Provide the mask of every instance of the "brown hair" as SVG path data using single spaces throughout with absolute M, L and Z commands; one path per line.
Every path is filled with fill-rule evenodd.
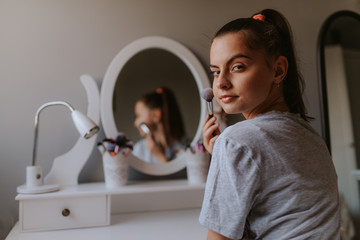
M 305 106 L 302 97 L 305 85 L 304 81 L 298 69 L 296 59 L 291 28 L 285 17 L 277 11 L 272 9 L 266 9 L 252 15 L 254 16 L 259 14 L 263 15 L 264 20 L 260 19 L 248 18 L 240 18 L 232 21 L 223 26 L 215 35 L 214 38 L 230 33 L 241 33 L 244 37 L 248 48 L 254 50 L 264 50 L 267 60 L 281 56 L 285 56 L 288 61 L 288 71 L 283 81 L 283 93 L 285 101 L 291 113 L 298 113 L 304 120 L 308 121 L 312 118 L 307 115 Z
M 156 91 L 146 94 L 138 100 L 145 103 L 145 105 L 151 109 L 159 108 L 162 112 L 162 118 L 161 120 L 164 128 L 167 144 L 170 144 L 169 136 L 174 139 L 180 141 L 185 137 L 185 130 L 180 109 L 177 102 L 174 94 L 169 88 L 165 87 L 160 87 Z

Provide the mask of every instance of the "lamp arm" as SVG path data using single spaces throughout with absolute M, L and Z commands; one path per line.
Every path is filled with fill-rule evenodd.
M 39 108 L 36 113 L 35 118 L 35 123 L 34 125 L 35 129 L 34 136 L 33 151 L 32 166 L 35 166 L 36 162 L 37 146 L 38 138 L 38 134 L 39 116 L 41 111 L 47 107 L 57 105 L 62 105 L 68 108 L 71 112 L 75 111 L 75 109 L 68 103 L 64 101 L 53 101 L 44 104 L 41 106 Z

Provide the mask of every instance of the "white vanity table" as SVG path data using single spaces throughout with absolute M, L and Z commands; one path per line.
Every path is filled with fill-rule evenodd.
M 84 239 L 163 239 L 206 239 L 207 230 L 199 224 L 198 219 L 203 198 L 205 183 L 191 184 L 187 179 L 179 180 L 144 181 L 130 182 L 124 186 L 113 188 L 107 188 L 105 183 L 91 183 L 77 184 L 77 177 L 91 152 L 96 140 L 91 139 L 86 142 L 80 139 L 71 151 L 55 159 L 53 163 L 53 167 L 45 180 L 45 184 L 58 184 L 62 186 L 59 191 L 39 194 L 19 194 L 16 198 L 19 202 L 19 219 L 5 240 L 60 239 L 73 240 Z M 194 129 L 191 147 L 201 138 L 201 127 L 206 114 L 206 103 L 200 97 L 202 90 L 209 87 L 209 81 L 205 71 L 195 56 L 185 47 L 176 41 L 161 37 L 147 37 L 135 41 L 124 48 L 117 54 L 107 70 L 102 84 L 100 97 L 95 81 L 89 76 L 83 77 L 83 83 L 87 91 L 89 104 L 88 115 L 98 123 L 101 114 L 102 126 L 107 137 L 114 137 L 123 129 L 131 130 L 132 124 L 130 128 L 120 124 L 121 130 L 116 122 L 119 114 L 115 114 L 114 106 L 119 104 L 115 98 L 121 94 L 115 92 L 120 74 L 127 63 L 140 53 L 148 50 L 165 51 L 181 60 L 182 64 L 190 71 L 192 76 L 187 82 L 181 79 L 186 91 L 190 92 L 191 85 L 195 90 L 192 95 L 196 98 L 191 103 L 191 110 L 199 102 L 199 119 L 191 115 L 190 121 L 198 125 Z M 151 164 L 133 156 L 128 163 L 135 169 L 146 174 L 161 176 L 175 173 L 185 168 L 187 157 L 185 153 L 165 164 Z M 190 95 L 186 94 L 186 100 L 190 99 Z M 125 98 L 128 106 L 130 100 Z M 165 77 L 165 84 L 169 82 Z M 123 119 L 124 111 L 121 116 Z
M 137 213 L 118 215 L 112 215 L 111 219 L 112 225 L 106 227 L 102 227 L 56 231 L 45 232 L 25 233 L 21 234 L 17 233 L 18 225 L 14 227 L 6 239 L 7 240 L 77 240 L 81 239 L 94 240 L 104 239 L 109 240 L 113 239 L 119 240 L 123 239 L 128 240 L 146 239 L 150 240 L 169 239 L 173 240 L 196 239 L 206 239 L 206 235 L 207 231 L 201 227 L 196 219 L 200 211 L 199 209 L 190 209 L 186 210 L 172 210 L 157 212 Z
M 39 200 L 44 199 L 53 198 L 56 202 L 65 203 L 64 199 L 71 199 L 76 198 L 84 202 L 83 206 L 75 204 L 74 208 L 79 207 L 87 210 L 78 212 L 70 206 L 67 206 L 70 212 L 69 216 L 63 216 L 61 207 L 56 211 L 46 211 L 46 205 L 42 205 L 42 209 L 39 213 L 42 217 L 56 212 L 56 216 L 52 216 L 53 218 L 63 218 L 63 221 L 56 219 L 56 226 L 59 227 L 59 222 L 66 224 L 71 214 L 83 214 L 87 217 L 74 217 L 69 219 L 69 221 L 75 229 L 58 230 L 27 232 L 20 232 L 22 225 L 18 222 L 14 227 L 5 240 L 19 240 L 23 239 L 30 240 L 52 239 L 53 240 L 62 239 L 71 240 L 86 239 L 90 240 L 94 239 L 142 239 L 145 237 L 148 239 L 206 239 L 207 230 L 200 225 L 198 221 L 203 195 L 204 185 L 189 185 L 187 180 L 170 180 L 168 181 L 158 181 L 137 183 L 135 182 L 123 187 L 115 189 L 107 189 L 104 183 L 99 183 L 81 184 L 77 186 L 61 189 L 59 192 L 39 195 L 25 195 L 21 194 L 16 197 L 21 202 L 26 202 L 35 199 Z M 85 220 L 88 223 L 95 219 L 90 216 L 100 216 L 103 218 L 94 218 L 98 221 L 92 223 L 106 226 L 102 226 L 81 228 L 80 223 Z M 97 200 L 101 207 L 85 207 L 86 199 L 91 199 L 90 204 Z M 53 224 L 52 217 L 48 218 L 42 218 L 46 222 L 32 222 L 32 226 L 37 223 L 46 224 Z M 104 209 L 102 204 L 104 200 L 111 206 L 105 204 L 108 208 Z M 68 224 L 64 227 L 71 227 Z

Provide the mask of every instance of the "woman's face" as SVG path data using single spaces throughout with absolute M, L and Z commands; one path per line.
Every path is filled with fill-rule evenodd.
M 219 37 L 215 38 L 211 46 L 210 53 L 210 69 L 214 76 L 213 87 L 214 95 L 226 113 L 232 114 L 241 113 L 247 118 L 254 114 L 260 113 L 266 106 L 269 99 L 271 91 L 274 86 L 274 82 L 275 70 L 266 62 L 265 55 L 260 51 L 251 50 L 246 46 L 243 35 L 236 33 L 230 33 Z

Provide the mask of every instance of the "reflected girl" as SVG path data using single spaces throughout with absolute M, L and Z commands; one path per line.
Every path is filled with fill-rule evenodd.
M 152 163 L 165 163 L 175 158 L 178 152 L 183 151 L 186 146 L 186 140 L 184 127 L 182 117 L 175 97 L 172 91 L 166 87 L 162 87 L 153 92 L 146 94 L 137 101 L 135 105 L 135 119 L 134 124 L 140 134 L 144 138 L 135 144 L 133 154 L 144 161 Z

